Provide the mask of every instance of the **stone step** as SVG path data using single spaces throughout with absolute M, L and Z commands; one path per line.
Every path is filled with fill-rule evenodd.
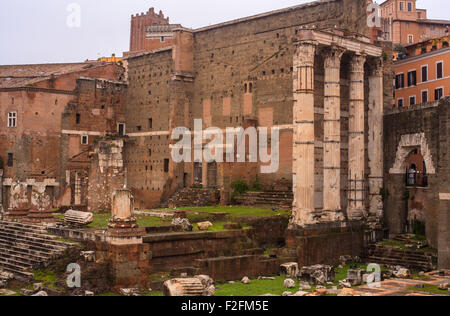
M 28 248 L 21 247 L 10 243 L 6 243 L 0 240 L 0 248 L 14 251 L 18 253 L 30 255 L 34 256 L 47 258 L 50 259 L 55 258 L 56 255 L 47 251 L 43 251 L 35 250 Z
M 22 234 L 21 232 L 13 231 L 14 230 L 4 229 L 0 228 L 0 236 L 7 236 L 16 238 L 18 240 L 24 240 L 28 241 L 39 242 L 49 246 L 54 246 L 54 248 L 66 249 L 69 245 L 63 242 L 57 241 L 47 238 L 44 237 L 48 237 L 44 235 L 40 235 L 29 233 Z
M 15 222 L 5 221 L 0 221 L 0 225 L 8 226 L 9 227 L 13 227 L 19 229 L 21 228 L 26 230 L 31 231 L 42 233 L 46 234 L 46 230 L 41 226 L 25 224 Z
M 381 252 L 373 252 L 375 253 L 369 252 L 368 254 L 369 256 L 380 257 L 384 257 L 401 260 L 408 260 L 420 262 L 429 262 L 433 259 L 432 258 L 420 256 L 411 256 L 399 254 L 388 254 Z
M 63 254 L 64 251 L 59 251 L 41 247 L 33 245 L 31 245 L 27 243 L 19 243 L 9 240 L 4 239 L 0 235 L 0 246 L 12 247 L 17 250 L 20 249 L 28 249 L 39 255 L 44 254 L 48 255 L 54 258 L 55 257 L 59 255 Z
M 408 268 L 416 268 L 420 270 L 424 269 L 427 270 L 431 270 L 432 268 L 432 264 L 430 263 L 423 263 L 415 261 L 405 260 L 401 260 L 389 258 L 381 257 L 373 257 L 372 256 L 365 258 L 365 262 L 375 263 L 394 266 L 402 266 Z
M 7 240 L 14 243 L 19 244 L 25 244 L 29 246 L 32 246 L 56 252 L 63 252 L 68 248 L 65 246 L 57 246 L 52 244 L 48 244 L 46 243 L 30 237 L 19 237 L 9 234 L 4 233 L 0 233 L 0 239 Z
M 17 256 L 9 254 L 5 254 L 0 251 L 0 259 L 3 259 L 4 261 L 16 264 L 18 266 L 24 266 L 22 267 L 33 269 L 45 264 L 47 262 L 41 261 L 37 261 L 30 258 L 28 258 L 21 256 Z
M 12 273 L 17 277 L 29 280 L 33 279 L 34 277 L 33 273 L 30 272 L 26 269 L 20 266 L 3 261 L 4 260 L 0 258 L 0 269 Z
M 33 260 L 39 262 L 46 262 L 50 260 L 51 256 L 46 255 L 42 255 L 31 253 L 30 252 L 23 249 L 16 250 L 8 247 L 9 248 L 0 246 L 0 254 L 8 254 L 16 256 L 25 256 L 31 260 Z

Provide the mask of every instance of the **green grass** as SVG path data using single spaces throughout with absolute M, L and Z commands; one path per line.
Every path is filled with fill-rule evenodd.
M 384 240 L 380 243 L 384 246 L 400 248 L 398 249 L 405 251 L 419 252 L 424 253 L 437 254 L 437 250 L 430 247 L 426 247 L 421 249 L 418 249 L 414 250 L 407 247 L 405 242 L 398 241 L 394 240 L 391 240 L 387 239 L 389 240 Z M 418 241 L 423 241 L 423 237 L 417 236 L 416 237 L 411 239 L 411 240 Z
M 187 207 L 181 208 L 181 210 L 198 212 L 201 213 L 205 213 L 209 214 L 214 213 L 229 213 L 232 218 L 247 217 L 267 217 L 279 215 L 290 215 L 292 211 L 288 210 L 276 210 L 275 212 L 270 208 L 255 208 L 236 206 L 214 206 L 210 207 Z
M 444 295 L 450 295 L 450 292 L 445 290 L 441 290 L 435 285 L 431 285 L 425 284 L 423 289 L 415 286 L 411 287 L 408 288 L 408 290 L 416 292 L 421 292 L 433 294 Z
M 196 223 L 206 221 L 210 221 L 214 224 L 208 231 L 224 231 L 224 225 L 238 218 L 249 217 L 267 217 L 281 215 L 290 215 L 292 211 L 284 210 L 276 210 L 275 212 L 271 209 L 267 208 L 229 207 L 218 206 L 216 207 L 203 207 L 183 208 L 180 210 L 192 211 L 187 214 L 188 219 L 194 226 L 194 230 L 198 230 Z M 139 215 L 136 216 L 139 226 L 144 227 L 154 227 L 167 226 L 171 225 L 172 219 Z M 111 214 L 110 212 L 101 212 L 97 213 L 94 213 L 94 221 L 87 227 L 93 229 L 107 229 Z M 214 213 L 229 213 L 228 217 L 229 221 L 224 221 L 214 222 Z M 55 217 L 60 220 L 64 220 L 64 215 L 56 215 Z M 242 228 L 249 228 L 249 226 L 245 226 Z
M 171 219 L 165 219 L 156 217 L 152 217 L 140 215 L 136 216 L 139 226 L 144 227 L 158 227 L 172 224 L 171 223 Z M 101 213 L 94 213 L 94 219 L 92 223 L 87 227 L 93 229 L 107 229 L 109 221 L 111 217 L 111 212 L 103 212 Z M 56 218 L 62 220 L 64 219 L 64 215 L 57 215 Z
M 50 289 L 56 289 L 56 282 L 58 281 L 58 277 L 53 271 L 45 269 L 40 269 L 42 270 L 38 270 L 34 271 L 34 283 L 42 283 L 44 287 L 46 287 Z
M 293 293 L 297 292 L 299 287 L 299 283 L 296 279 L 296 288 L 292 289 L 288 289 L 284 288 L 284 282 L 286 278 L 282 277 L 275 277 L 275 280 L 251 280 L 251 284 L 244 284 L 240 282 L 237 282 L 233 284 L 216 284 L 216 296 L 222 297 L 233 296 L 240 296 L 249 297 L 258 296 L 266 294 L 281 295 L 286 291 L 290 291 Z

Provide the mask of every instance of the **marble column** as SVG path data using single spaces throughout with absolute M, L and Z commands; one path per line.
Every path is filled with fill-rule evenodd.
M 324 66 L 325 70 L 324 89 L 324 163 L 323 197 L 325 218 L 329 221 L 337 221 L 345 219 L 341 210 L 341 115 L 340 92 L 340 80 L 341 58 L 346 50 L 336 47 L 329 47 L 324 53 Z
M 294 184 L 294 197 L 293 214 L 291 226 L 303 226 L 315 223 L 314 217 L 315 205 L 315 161 L 314 98 L 314 69 L 316 48 L 317 46 L 314 41 L 302 41 L 297 44 L 293 63 L 294 67 L 293 90 L 294 95 L 293 116 L 293 162 Z
M 363 55 L 356 54 L 352 59 L 350 63 L 350 99 L 349 110 L 350 114 L 349 125 L 349 172 L 348 195 L 348 206 L 347 215 L 349 219 L 353 221 L 361 220 L 366 216 L 365 205 L 365 126 L 364 91 L 364 65 L 367 58 Z
M 384 187 L 383 180 L 383 110 L 384 104 L 383 81 L 383 62 L 381 58 L 371 60 L 370 65 L 369 89 L 368 131 L 369 135 L 368 152 L 370 175 L 369 173 L 369 199 L 370 203 L 369 212 L 369 225 L 373 228 L 381 227 L 383 218 L 383 199 L 381 193 L 382 188 Z

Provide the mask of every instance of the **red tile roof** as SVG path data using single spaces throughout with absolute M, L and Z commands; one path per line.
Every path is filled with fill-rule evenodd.
M 38 82 L 49 79 L 53 76 L 55 77 L 75 72 L 79 72 L 84 70 L 106 65 L 104 63 L 68 63 L 64 64 L 43 64 L 21 65 L 0 65 L 0 88 L 17 88 L 30 86 Z

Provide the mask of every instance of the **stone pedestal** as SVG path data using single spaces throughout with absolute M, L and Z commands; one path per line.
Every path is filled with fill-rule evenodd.
M 126 288 L 135 288 L 148 289 L 149 283 L 150 264 L 151 254 L 149 245 L 143 244 L 143 237 L 145 234 L 145 228 L 139 228 L 136 219 L 133 215 L 133 198 L 130 190 L 116 190 L 112 198 L 112 216 L 109 223 L 107 233 L 107 241 L 108 245 L 107 252 L 107 256 L 111 264 L 111 273 L 115 289 Z

